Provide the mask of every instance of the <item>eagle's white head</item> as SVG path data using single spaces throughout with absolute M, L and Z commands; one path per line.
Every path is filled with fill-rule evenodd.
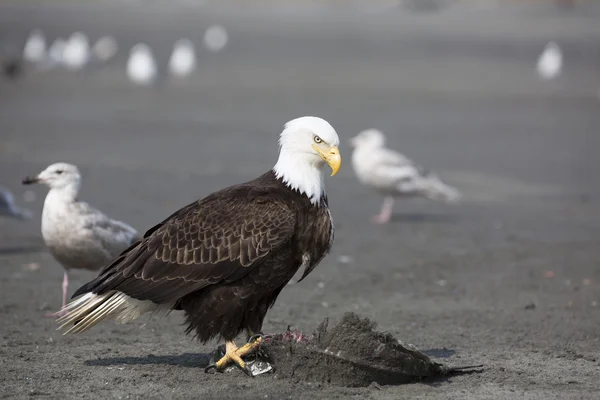
M 306 116 L 289 121 L 281 134 L 279 139 L 280 149 L 279 159 L 273 169 L 277 177 L 282 179 L 291 189 L 297 190 L 310 198 L 312 204 L 319 204 L 321 199 L 324 194 L 323 171 L 325 164 L 329 165 L 332 170 L 332 176 L 337 173 L 341 165 L 341 157 L 338 147 L 340 142 L 337 134 L 333 127 L 325 120 L 317 117 Z

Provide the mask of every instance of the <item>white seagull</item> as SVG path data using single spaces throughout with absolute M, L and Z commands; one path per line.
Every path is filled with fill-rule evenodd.
M 389 222 L 391 217 L 395 197 L 422 197 L 445 202 L 454 202 L 459 200 L 461 196 L 457 190 L 445 184 L 433 173 L 417 165 L 401 154 L 385 147 L 385 136 L 380 130 L 370 129 L 361 132 L 351 140 L 351 144 L 354 148 L 352 156 L 352 165 L 359 181 L 364 184 L 373 188 L 384 197 L 380 213 L 372 218 L 374 222 L 382 224 Z
M 537 65 L 537 69 L 539 76 L 543 79 L 548 80 L 556 78 L 561 73 L 563 61 L 562 53 L 560 47 L 554 42 L 549 42 L 540 56 Z
M 96 60 L 102 62 L 106 62 L 113 58 L 116 54 L 118 50 L 118 46 L 117 42 L 115 38 L 111 36 L 103 36 L 97 40 L 94 44 L 92 48 L 92 52 Z
M 41 228 L 44 241 L 53 256 L 65 269 L 62 287 L 63 292 L 62 306 L 66 306 L 68 287 L 68 270 L 73 269 L 98 270 L 105 266 L 139 238 L 136 230 L 127 224 L 112 219 L 88 204 L 77 199 L 81 181 L 81 176 L 78 169 L 75 165 L 64 163 L 56 163 L 49 166 L 35 177 L 28 177 L 23 180 L 23 184 L 42 183 L 48 185 L 50 189 L 46 197 L 42 214 Z
M 15 218 L 21 220 L 26 220 L 32 218 L 32 213 L 30 210 L 22 208 L 15 204 L 14 197 L 10 191 L 6 188 L 0 185 L 0 215 Z
M 90 59 L 90 47 L 88 38 L 82 32 L 76 32 L 71 35 L 67 41 L 63 51 L 63 62 L 66 68 L 72 70 L 78 70 L 84 67 Z
M 149 46 L 143 43 L 138 43 L 131 48 L 129 58 L 127 64 L 127 73 L 130 80 L 136 84 L 143 85 L 149 85 L 155 82 L 157 74 L 157 67 L 151 50 Z
M 25 44 L 23 51 L 23 57 L 25 61 L 36 64 L 43 62 L 46 56 L 46 40 L 41 30 L 35 28 L 30 34 Z
M 51 68 L 55 66 L 59 66 L 63 65 L 64 59 L 64 52 L 66 45 L 66 41 L 62 38 L 59 37 L 54 40 L 50 47 L 48 51 L 47 68 Z
M 226 45 L 228 41 L 228 35 L 227 31 L 223 26 L 219 25 L 211 25 L 206 31 L 204 37 L 204 45 L 208 50 L 213 52 L 217 52 L 223 49 Z
M 168 63 L 169 72 L 174 76 L 179 77 L 184 77 L 190 74 L 196 68 L 196 58 L 194 45 L 189 39 L 180 39 L 175 44 Z

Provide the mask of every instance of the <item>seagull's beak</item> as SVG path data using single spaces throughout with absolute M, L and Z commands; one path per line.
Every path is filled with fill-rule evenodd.
M 331 176 L 334 176 L 339 170 L 341 166 L 341 156 L 339 150 L 337 146 L 330 147 L 325 145 L 326 149 L 323 149 L 317 145 L 313 145 L 313 148 L 331 168 L 332 172 Z
M 22 184 L 26 185 L 33 184 L 41 182 L 40 181 L 39 177 L 26 177 L 22 180 Z

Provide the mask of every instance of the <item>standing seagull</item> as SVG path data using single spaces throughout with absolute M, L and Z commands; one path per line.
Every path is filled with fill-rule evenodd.
M 111 219 L 86 203 L 77 200 L 81 179 L 79 171 L 75 165 L 64 163 L 56 163 L 49 166 L 35 177 L 28 177 L 23 180 L 23 184 L 44 183 L 50 188 L 44 203 L 41 228 L 43 238 L 52 255 L 65 269 L 62 288 L 63 292 L 62 304 L 64 308 L 67 300 L 68 280 L 68 270 L 75 269 L 97 270 L 107 265 L 124 250 L 137 240 L 137 233 L 135 229 L 125 223 Z
M 92 48 L 92 52 L 94 59 L 100 62 L 107 62 L 111 59 L 117 54 L 118 50 L 118 46 L 117 42 L 115 38 L 111 36 L 103 36 L 96 41 Z
M 434 200 L 449 202 L 456 202 L 461 196 L 457 190 L 445 184 L 433 173 L 417 165 L 401 154 L 385 147 L 385 135 L 380 131 L 371 128 L 360 133 L 350 140 L 354 150 L 352 156 L 352 164 L 355 172 L 360 182 L 373 188 L 384 197 L 380 213 L 373 217 L 373 222 L 384 224 L 390 221 L 395 197 L 424 197 Z
M 88 37 L 80 32 L 76 32 L 71 35 L 67 41 L 63 51 L 63 62 L 66 68 L 70 70 L 78 70 L 84 67 L 88 62 L 90 58 L 90 47 Z
M 38 64 L 45 60 L 46 54 L 46 40 L 41 30 L 36 29 L 31 32 L 25 44 L 23 51 L 23 59 L 28 62 Z
M 187 332 L 193 332 L 204 343 L 216 337 L 226 340 L 226 355 L 207 369 L 222 370 L 231 360 L 251 375 L 242 357 L 255 349 L 263 338 L 251 339 L 260 333 L 265 315 L 282 290 L 300 268 L 304 270 L 301 280 L 311 272 L 329 251 L 333 243 L 334 229 L 323 180 L 323 168 L 327 163 L 335 176 L 341 165 L 338 134 L 326 120 L 314 117 L 301 117 L 287 123 L 279 139 L 280 149 L 278 161 L 272 169 L 253 180 L 217 191 L 182 208 L 148 231 L 142 240 L 127 250 L 101 271 L 98 277 L 80 288 L 73 297 L 80 296 L 63 309 L 68 313 L 58 321 L 67 334 L 83 332 L 104 319 L 112 319 L 119 323 L 131 321 L 148 312 L 183 310 L 187 319 Z M 250 337 L 247 344 L 238 349 L 233 339 L 244 330 Z
M 169 60 L 168 68 L 171 75 L 181 78 L 186 76 L 193 72 L 196 66 L 196 59 L 194 46 L 190 40 L 186 39 L 180 39 L 175 44 Z
M 549 80 L 557 77 L 561 73 L 563 61 L 562 53 L 560 47 L 554 42 L 549 42 L 540 56 L 538 60 L 537 67 L 538 74 L 542 79 Z
M 15 204 L 13 195 L 7 188 L 0 186 L 0 215 L 12 217 L 17 219 L 24 220 L 30 219 L 32 215 L 31 211 L 26 209 L 22 208 Z
M 149 46 L 143 43 L 138 43 L 131 48 L 129 58 L 127 64 L 127 73 L 130 80 L 136 84 L 143 85 L 150 85 L 154 83 L 157 75 L 157 67 L 151 50 Z

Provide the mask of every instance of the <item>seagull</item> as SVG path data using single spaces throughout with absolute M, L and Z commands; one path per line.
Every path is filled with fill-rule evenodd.
M 6 188 L 0 185 L 0 215 L 15 218 L 21 220 L 27 220 L 32 217 L 32 213 L 30 210 L 22 208 L 15 204 L 13 194 Z
M 149 85 L 155 82 L 157 74 L 157 69 L 156 64 L 149 46 L 143 43 L 138 43 L 131 48 L 129 58 L 127 64 L 127 73 L 131 81 L 140 85 Z
M 110 36 L 103 36 L 96 41 L 92 48 L 92 52 L 96 60 L 102 62 L 106 62 L 113 58 L 116 54 L 118 50 L 118 45 L 114 37 Z
M 562 53 L 560 47 L 554 42 L 549 42 L 540 56 L 538 60 L 537 66 L 537 70 L 539 75 L 542 79 L 548 80 L 556 78 L 561 72 L 562 67 L 563 59 Z
M 82 32 L 76 32 L 71 35 L 67 41 L 63 51 L 63 62 L 67 69 L 74 70 L 78 70 L 84 67 L 89 60 L 90 56 L 90 48 L 88 39 Z
M 226 45 L 228 41 L 228 35 L 227 31 L 223 26 L 219 25 L 211 25 L 206 31 L 204 37 L 204 45 L 208 50 L 213 52 L 217 52 L 223 49 Z
M 180 39 L 175 43 L 168 65 L 169 71 L 173 76 L 180 77 L 184 77 L 190 74 L 196 68 L 196 57 L 193 43 L 187 39 Z
M 372 218 L 374 223 L 384 224 L 390 221 L 395 197 L 422 197 L 450 203 L 458 201 L 461 196 L 458 190 L 445 184 L 433 173 L 416 164 L 401 154 L 385 147 L 385 136 L 380 130 L 370 129 L 362 132 L 350 140 L 354 150 L 352 156 L 352 165 L 359 181 L 364 184 L 373 188 L 384 197 L 380 213 Z
M 41 62 L 45 59 L 46 55 L 46 40 L 41 30 L 35 28 L 30 34 L 25 44 L 23 52 L 23 59 L 28 62 L 36 64 Z
M 26 184 L 43 183 L 50 188 L 45 200 L 42 215 L 41 228 L 44 241 L 53 256 L 65 268 L 62 287 L 63 293 L 62 306 L 66 306 L 69 277 L 67 272 L 72 269 L 98 270 L 106 265 L 138 239 L 138 233 L 134 228 L 122 222 L 110 218 L 88 204 L 77 199 L 82 177 L 76 165 L 65 163 L 56 163 L 49 166 L 35 177 L 26 177 L 22 183 Z M 47 316 L 56 316 L 56 314 L 51 314 Z
M 62 38 L 58 37 L 60 38 L 55 39 L 51 45 L 48 51 L 48 55 L 46 68 L 51 68 L 55 66 L 59 66 L 63 64 L 64 60 L 64 53 L 66 45 L 66 41 Z

